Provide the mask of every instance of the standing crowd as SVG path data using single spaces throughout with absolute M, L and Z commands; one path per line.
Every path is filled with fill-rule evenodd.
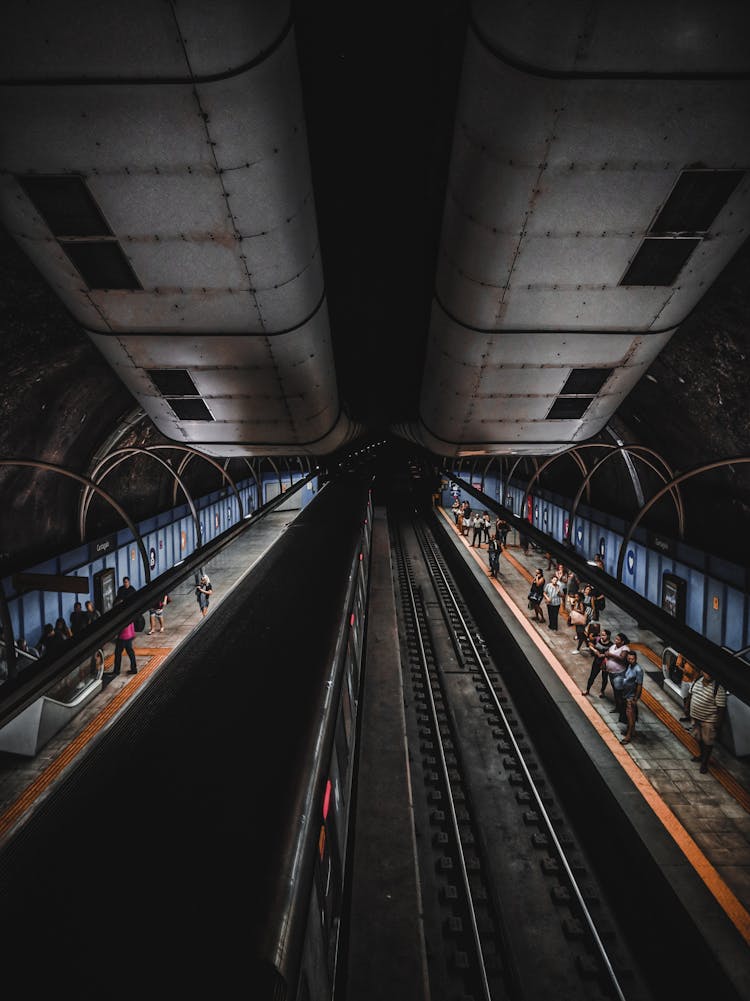
M 599 678 L 599 698 L 605 698 L 608 684 L 615 704 L 610 712 L 618 717 L 622 734 L 621 744 L 629 744 L 634 736 L 644 681 L 644 672 L 626 634 L 621 631 L 613 634 L 600 623 L 600 614 L 606 607 L 606 597 L 595 584 L 581 581 L 574 571 L 555 563 L 551 554 L 546 552 L 548 580 L 542 567 L 537 567 L 531 582 L 527 600 L 532 619 L 554 631 L 559 631 L 561 611 L 567 616 L 567 625 L 575 630 L 575 644 L 571 653 L 591 656 L 592 660 L 586 685 L 580 694 L 589 698 L 592 688 Z M 698 671 L 681 655 L 677 664 L 682 670 L 683 722 L 691 729 L 698 745 L 698 754 L 691 759 L 700 764 L 700 772 L 705 773 L 726 712 L 727 694 L 725 688 L 706 671 Z M 488 512 L 472 511 L 468 501 L 459 502 L 456 497 L 452 506 L 452 512 L 458 532 L 468 539 L 473 549 L 487 544 L 490 577 L 497 578 L 501 551 L 507 547 L 508 523 L 498 517 L 492 530 L 492 520 Z M 598 570 L 604 570 L 603 557 L 598 552 L 589 563 Z M 530 540 L 523 534 L 519 540 L 524 554 L 528 556 Z

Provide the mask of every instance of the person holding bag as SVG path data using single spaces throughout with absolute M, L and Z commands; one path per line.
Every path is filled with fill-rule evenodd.
M 581 653 L 581 647 L 586 644 L 587 638 L 585 628 L 589 620 L 582 602 L 578 601 L 574 603 L 569 615 L 569 623 L 575 628 L 577 640 L 577 645 L 572 652 Z
M 528 597 L 528 607 L 533 613 L 534 620 L 542 623 L 546 622 L 541 606 L 544 595 L 545 579 L 541 569 L 537 569 L 536 574 L 532 581 Z

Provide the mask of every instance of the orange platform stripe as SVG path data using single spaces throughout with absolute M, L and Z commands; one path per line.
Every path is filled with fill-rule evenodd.
M 0 842 L 16 827 L 35 803 L 76 759 L 90 743 L 124 707 L 137 689 L 151 676 L 171 651 L 167 648 L 135 648 L 136 656 L 149 656 L 148 662 L 139 669 L 132 682 L 124 686 L 111 700 L 80 732 L 48 766 L 0 816 Z M 106 667 L 113 659 L 111 654 L 104 663 Z
M 570 694 L 574 697 L 576 703 L 617 759 L 642 796 L 681 850 L 704 884 L 720 905 L 748 945 L 750 945 L 750 915 L 694 840 L 608 726 L 606 722 L 586 699 L 581 702 L 577 686 L 564 666 L 554 654 L 505 588 L 494 578 L 490 578 L 491 584 Z M 675 724 L 675 720 L 650 695 L 648 700 L 662 711 L 656 715 L 662 720 L 661 712 Z M 463 543 L 484 569 L 484 562 L 474 549 L 461 537 Z M 440 511 L 450 525 L 452 520 L 441 506 Z M 510 561 L 523 570 L 517 562 L 510 557 Z M 716 771 L 709 763 L 713 775 Z M 683 730 L 686 739 L 692 741 Z M 641 698 L 648 694 L 644 691 Z

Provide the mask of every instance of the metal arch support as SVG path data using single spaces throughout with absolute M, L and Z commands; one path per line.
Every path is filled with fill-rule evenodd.
M 189 452 L 182 456 L 177 471 L 179 476 L 182 477 L 185 471 L 192 460 L 194 454 Z M 178 480 L 175 478 L 172 491 L 172 500 L 174 506 L 177 502 L 177 492 L 179 484 Z
M 601 442 L 578 444 L 545 460 L 532 477 L 526 487 L 523 499 L 524 511 L 529 491 L 534 483 L 545 469 L 555 461 L 565 455 L 571 455 L 578 464 L 585 476 L 587 476 L 585 462 L 581 467 L 582 459 L 577 455 L 573 456 L 572 453 L 577 453 L 585 449 L 603 449 L 609 453 L 620 452 L 628 446 L 619 446 Z M 664 458 L 656 451 L 646 446 L 632 446 L 657 458 L 664 466 L 669 475 L 673 477 L 673 471 Z M 684 511 L 680 495 L 678 509 L 683 512 L 682 517 L 684 522 Z
M 584 477 L 588 477 L 588 468 L 583 458 L 579 453 L 577 447 L 570 453 L 578 465 Z M 586 482 L 586 489 L 587 499 L 590 503 L 590 488 L 588 480 Z
M 194 456 L 205 460 L 215 467 L 222 475 L 222 479 L 228 481 L 236 497 L 239 506 L 240 520 L 244 517 L 242 501 L 235 482 L 218 461 L 196 449 L 176 443 L 155 445 L 142 449 L 131 448 L 137 451 L 151 453 L 158 451 L 177 451 L 185 453 L 178 467 L 176 476 L 170 464 L 166 464 L 175 479 L 173 490 L 173 503 L 176 503 L 178 486 L 188 495 L 181 478 L 186 467 Z M 85 533 L 85 523 L 90 503 L 90 491 L 85 491 L 81 501 L 79 517 L 79 525 L 82 539 Z M 94 469 L 92 473 L 92 478 L 96 478 L 101 470 L 112 456 L 119 454 L 126 450 L 116 450 L 107 454 Z
M 629 526 L 621 544 L 618 556 L 615 581 L 621 582 L 621 575 L 627 548 L 638 525 L 651 508 L 668 492 L 683 482 L 705 472 L 731 465 L 750 463 L 750 456 L 723 459 L 697 467 L 672 479 L 653 495 L 639 512 Z
M 234 479 L 229 475 L 225 468 L 214 458 L 188 446 L 174 443 L 149 446 L 144 450 L 148 452 L 154 452 L 158 450 L 174 450 L 186 453 L 181 463 L 178 471 L 180 476 L 193 457 L 200 458 L 213 466 L 229 484 L 234 493 L 238 503 L 240 520 L 244 517 L 243 507 L 240 495 Z M 176 501 L 177 479 L 173 488 L 173 500 Z
M 528 496 L 532 486 L 539 478 L 542 472 L 552 464 L 559 459 L 566 456 L 571 458 L 581 470 L 581 458 L 576 454 L 578 449 L 588 447 L 602 447 L 606 448 L 611 447 L 606 445 L 602 446 L 594 444 L 590 445 L 575 445 L 563 451 L 549 457 L 536 467 L 535 471 L 525 487 L 521 508 L 522 516 L 526 509 Z M 583 470 L 585 476 L 585 464 Z
M 92 480 L 58 465 L 38 460 L 30 460 L 7 458 L 0 458 L 0 466 L 18 466 L 59 473 L 79 483 L 100 495 L 122 517 L 138 546 L 143 563 L 146 582 L 151 583 L 149 560 L 143 540 L 135 525 L 124 510 L 113 497 Z
M 261 483 L 256 470 L 250 459 L 247 457 L 243 457 L 251 473 L 256 485 L 258 497 L 258 506 L 262 503 Z
M 485 483 L 488 472 L 492 464 L 496 457 L 491 455 L 484 467 L 482 471 L 481 478 L 481 489 L 484 494 L 485 492 Z
M 509 484 L 517 467 L 524 460 L 525 456 L 519 456 L 515 461 L 511 467 L 507 479 L 507 483 Z
M 109 452 L 95 469 L 96 482 L 100 483 L 115 469 L 130 458 L 137 454 L 147 451 L 137 446 L 129 446 Z M 181 486 L 185 494 L 195 522 L 199 540 L 202 535 L 192 500 L 185 488 L 179 474 L 174 471 L 169 463 L 154 456 L 159 463 L 167 468 L 175 480 L 177 485 Z M 93 495 L 92 491 L 86 490 L 82 499 L 79 520 L 79 528 L 81 540 L 85 539 L 86 523 Z
M 490 456 L 486 463 L 482 474 L 483 478 L 485 477 L 490 468 L 497 457 L 493 455 L 494 456 Z
M 283 460 L 284 464 L 285 462 L 287 472 L 289 476 L 289 488 L 293 487 L 293 475 L 292 473 L 290 457 L 284 455 Z
M 631 446 L 611 446 L 612 450 L 596 462 L 592 469 L 588 472 L 575 497 L 569 513 L 569 538 L 573 533 L 573 527 L 581 497 L 594 475 L 604 463 L 608 461 L 620 452 L 626 452 L 643 462 L 666 484 L 669 478 L 651 461 L 638 453 L 642 450 L 652 451 L 644 446 L 633 445 Z M 684 538 L 684 510 L 681 496 L 677 488 L 673 486 L 671 493 L 676 508 L 678 520 L 678 530 L 680 539 Z
M 529 457 L 525 455 L 521 455 L 515 460 L 508 473 L 506 484 L 506 493 L 510 486 L 510 483 L 517 467 Z M 520 510 L 517 516 L 526 519 L 525 511 L 526 501 L 524 495 Z
M 275 472 L 277 476 L 279 485 L 279 492 L 282 493 L 282 482 L 280 469 L 271 456 L 265 456 L 266 460 L 270 465 Z
M 124 448 L 108 453 L 107 460 L 115 459 L 103 471 L 96 482 L 100 482 L 119 465 L 138 454 L 146 455 L 158 462 L 172 475 L 182 490 L 188 503 L 195 525 L 198 548 L 202 545 L 203 540 L 199 517 L 192 497 L 179 475 L 172 467 L 167 460 L 163 459 L 150 450 L 134 446 Z M 83 520 L 81 536 L 82 542 L 85 537 L 85 525 L 92 495 L 89 491 L 83 511 Z M 170 446 L 154 446 L 154 448 L 165 448 Z

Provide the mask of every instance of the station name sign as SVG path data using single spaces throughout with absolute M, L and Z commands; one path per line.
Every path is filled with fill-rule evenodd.
M 650 533 L 649 542 L 651 548 L 666 555 L 673 556 L 677 553 L 674 541 L 671 539 L 654 533 Z
M 116 550 L 117 546 L 117 535 L 111 535 L 89 543 L 89 559 L 92 561 L 99 559 Z

